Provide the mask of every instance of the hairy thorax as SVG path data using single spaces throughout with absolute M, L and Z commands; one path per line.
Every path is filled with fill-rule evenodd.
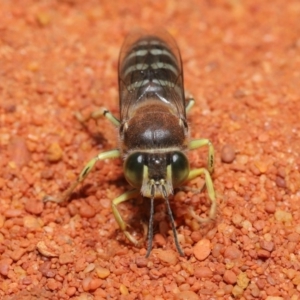
M 155 149 L 178 148 L 184 149 L 187 143 L 187 126 L 180 117 L 171 112 L 170 108 L 166 105 L 152 103 L 154 104 L 138 107 L 133 115 L 123 126 L 121 134 L 121 138 L 126 150 L 146 150 Z

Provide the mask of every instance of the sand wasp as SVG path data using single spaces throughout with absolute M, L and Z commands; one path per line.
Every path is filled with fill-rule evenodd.
M 214 149 L 212 143 L 207 139 L 190 140 L 186 114 L 194 104 L 194 99 L 185 99 L 183 84 L 183 73 L 181 57 L 178 47 L 172 37 L 166 33 L 159 33 L 151 34 L 139 31 L 129 35 L 122 46 L 119 58 L 119 95 L 120 119 L 116 118 L 108 110 L 100 110 L 93 113 L 84 120 L 91 118 L 97 119 L 104 114 L 119 130 L 120 148 L 98 154 L 88 162 L 77 179 L 63 194 L 59 202 L 66 200 L 79 183 L 83 182 L 95 165 L 97 161 L 122 157 L 125 178 L 133 188 L 116 198 L 112 202 L 112 210 L 119 227 L 133 244 L 140 245 L 139 241 L 127 230 L 127 226 L 118 209 L 118 204 L 136 197 L 140 194 L 145 198 L 150 200 L 150 216 L 148 228 L 148 243 L 146 257 L 148 257 L 152 249 L 153 229 L 154 200 L 158 198 L 165 200 L 168 213 L 171 223 L 176 247 L 180 255 L 184 255 L 179 244 L 173 217 L 168 198 L 173 194 L 174 188 L 180 187 L 186 182 L 198 176 L 204 175 L 205 183 L 211 203 L 208 219 L 214 219 L 216 212 L 216 202 L 214 188 L 210 174 L 214 167 Z M 208 167 L 190 170 L 186 151 L 208 146 Z M 195 214 L 192 215 L 200 221 L 206 221 Z

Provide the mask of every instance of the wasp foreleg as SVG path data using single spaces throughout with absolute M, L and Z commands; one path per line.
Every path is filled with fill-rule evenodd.
M 204 174 L 205 178 L 205 182 L 207 189 L 208 195 L 211 202 L 211 205 L 208 218 L 202 218 L 197 215 L 191 207 L 190 211 L 191 215 L 197 220 L 202 223 L 204 222 L 208 222 L 215 219 L 217 209 L 217 205 L 214 187 L 213 188 L 213 183 L 209 171 L 204 168 L 198 168 L 200 169 L 191 170 L 187 179 L 187 181 L 191 180 L 199 176 Z
M 141 242 L 135 239 L 130 232 L 129 232 L 125 229 L 129 226 L 126 223 L 123 219 L 117 207 L 117 205 L 121 203 L 136 197 L 140 195 L 140 191 L 136 189 L 133 190 L 129 191 L 128 191 L 116 198 L 112 201 L 112 209 L 115 219 L 117 222 L 120 228 L 129 241 L 133 243 L 136 246 L 140 246 Z M 147 230 L 149 229 L 144 226 L 144 236 L 147 236 Z

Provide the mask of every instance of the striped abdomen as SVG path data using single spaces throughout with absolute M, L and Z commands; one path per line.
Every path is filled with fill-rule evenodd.
M 121 120 L 127 120 L 132 116 L 132 112 L 140 105 L 148 100 L 157 101 L 170 107 L 178 117 L 185 116 L 183 82 L 182 70 L 180 54 L 176 45 L 170 37 L 146 35 L 147 36 L 129 37 L 126 41 L 121 52 L 119 64 L 119 78 L 120 98 Z

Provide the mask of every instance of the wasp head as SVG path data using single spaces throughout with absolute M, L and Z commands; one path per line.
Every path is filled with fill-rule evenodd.
M 151 199 L 151 209 L 150 214 L 148 244 L 147 256 L 149 255 L 152 247 L 153 229 L 153 216 L 154 212 L 153 203 L 154 199 L 161 198 L 165 199 L 171 223 L 177 249 L 182 256 L 183 254 L 178 242 L 177 235 L 172 214 L 169 203 L 169 196 L 173 194 L 173 188 L 178 186 L 184 182 L 188 178 L 189 172 L 189 163 L 187 157 L 180 151 L 173 151 L 171 152 L 157 152 L 153 153 L 145 152 L 135 152 L 130 154 L 127 158 L 124 163 L 125 176 L 128 182 L 134 187 L 140 189 L 143 196 Z

